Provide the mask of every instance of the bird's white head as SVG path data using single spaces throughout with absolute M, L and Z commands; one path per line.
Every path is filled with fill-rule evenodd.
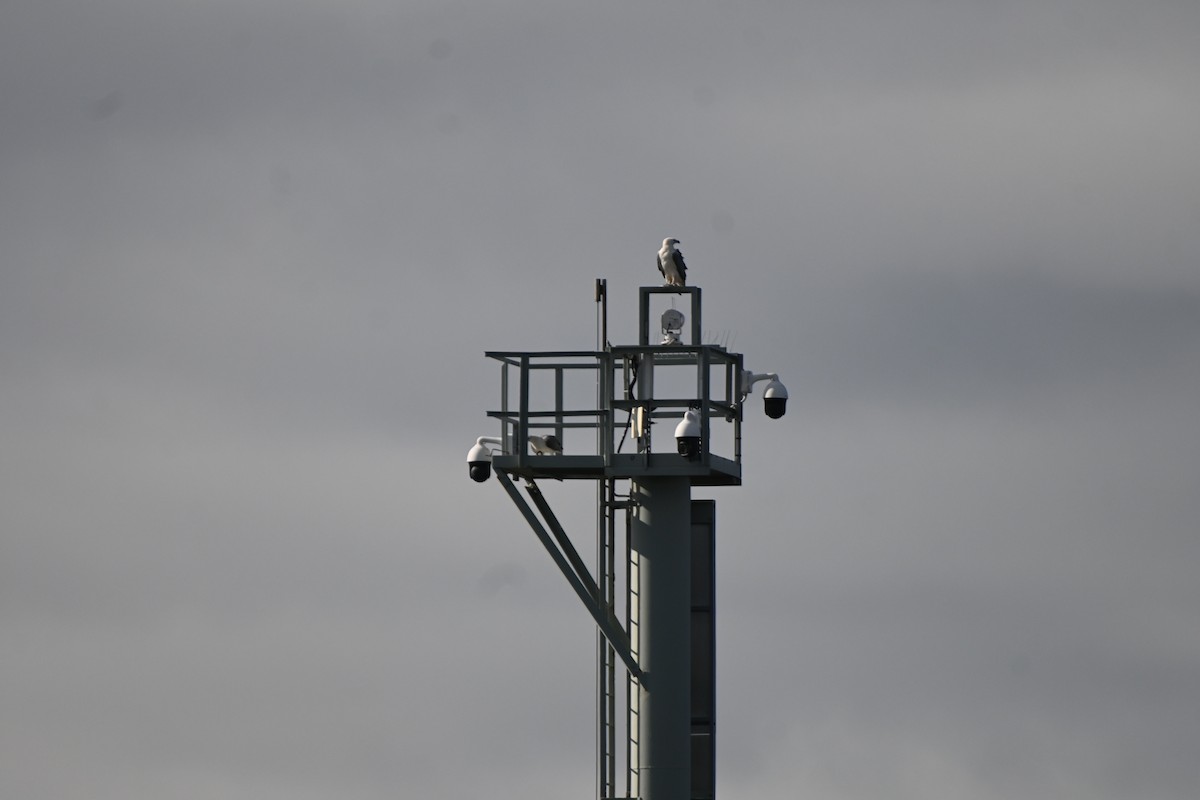
M 667 249 L 671 249 L 675 245 L 681 244 L 679 240 L 674 238 L 666 238 L 663 242 L 663 248 Z

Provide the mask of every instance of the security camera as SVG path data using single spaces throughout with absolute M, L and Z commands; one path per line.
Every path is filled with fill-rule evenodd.
M 474 445 L 469 451 L 467 457 L 470 478 L 476 482 L 485 482 L 491 477 L 492 459 L 492 451 L 485 445 L 489 443 L 501 446 L 501 441 L 495 437 L 479 437 Z
M 764 405 L 767 416 L 773 419 L 778 419 L 785 414 L 788 395 L 786 388 L 776 377 L 769 383 L 764 391 Z
M 491 450 L 482 444 L 478 443 L 470 449 L 467 458 L 470 478 L 477 482 L 484 482 L 490 479 L 492 455 Z
M 677 441 L 678 453 L 690 461 L 699 461 L 701 452 L 701 429 L 699 417 L 699 413 L 692 408 L 685 412 L 684 417 L 676 427 L 675 434 Z
M 788 395 L 786 387 L 779 380 L 777 375 L 773 373 L 756 374 L 747 370 L 742 373 L 741 390 L 742 400 L 750 394 L 754 384 L 763 380 L 770 380 L 764 392 L 764 405 L 767 416 L 773 419 L 777 419 L 783 416 L 786 410 L 786 403 Z

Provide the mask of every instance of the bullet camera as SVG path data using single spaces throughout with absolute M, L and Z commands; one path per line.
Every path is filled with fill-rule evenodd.
M 769 383 L 764 391 L 764 403 L 766 416 L 776 420 L 785 414 L 788 394 L 785 386 L 776 378 Z
M 467 457 L 470 478 L 476 482 L 485 482 L 491 477 L 492 459 L 492 452 L 486 444 L 502 445 L 501 440 L 495 437 L 479 437 L 474 445 L 469 451 Z
M 699 412 L 692 408 L 685 412 L 684 417 L 676 427 L 675 434 L 677 441 L 678 453 L 690 461 L 696 461 L 700 459 L 701 449 L 701 430 Z

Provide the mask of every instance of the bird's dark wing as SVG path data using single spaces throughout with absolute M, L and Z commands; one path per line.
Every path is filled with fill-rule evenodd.
M 656 257 L 656 267 L 663 276 L 665 280 L 666 277 L 666 273 L 661 257 Z
M 673 258 L 674 264 L 678 271 L 681 281 L 686 281 L 686 266 L 681 252 L 677 250 L 673 252 Z

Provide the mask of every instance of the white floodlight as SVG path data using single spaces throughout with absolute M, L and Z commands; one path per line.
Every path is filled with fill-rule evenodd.
M 673 308 L 665 311 L 661 318 L 663 337 L 661 345 L 665 346 L 672 345 L 681 345 L 681 340 L 680 336 L 686 319 L 684 314 Z

